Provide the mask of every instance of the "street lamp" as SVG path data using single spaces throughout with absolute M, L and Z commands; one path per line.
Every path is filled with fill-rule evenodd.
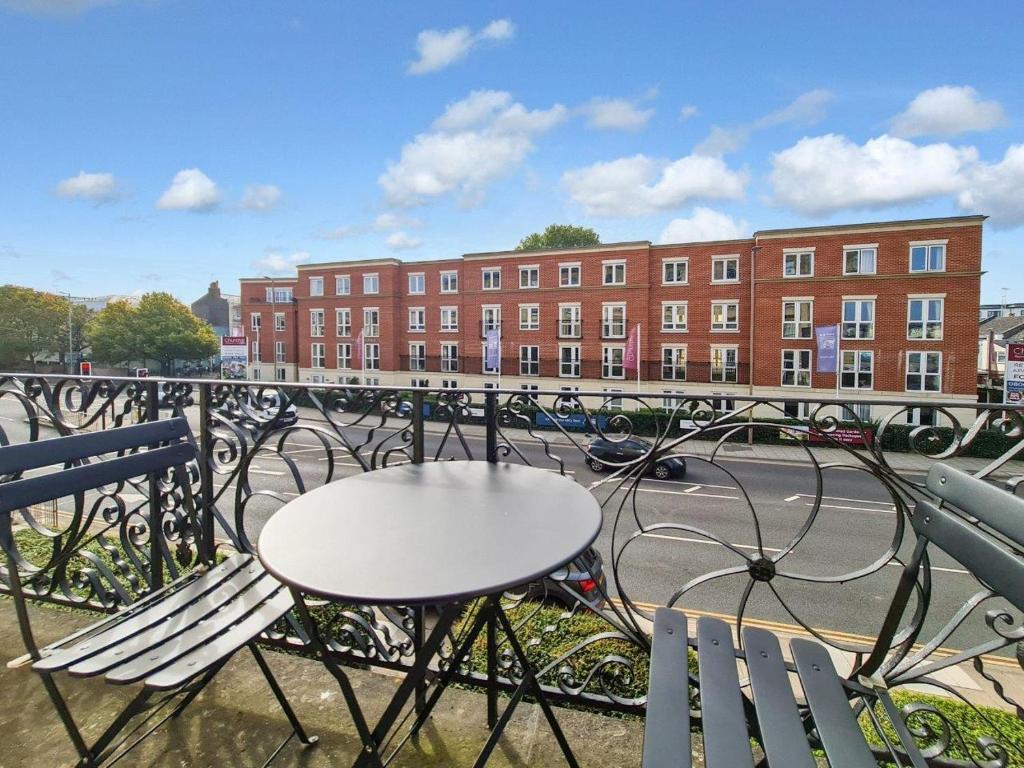
M 264 279 L 270 280 L 271 290 L 271 295 L 272 315 L 271 319 L 272 327 L 272 357 L 273 379 L 278 381 L 278 371 L 276 355 L 277 355 L 277 341 L 276 336 L 277 332 L 276 315 L 276 288 L 274 278 L 270 276 L 264 276 Z
M 69 345 L 68 350 L 68 375 L 74 375 L 73 361 L 73 346 L 72 323 L 72 296 L 69 292 L 61 294 L 67 297 L 68 305 L 68 341 Z

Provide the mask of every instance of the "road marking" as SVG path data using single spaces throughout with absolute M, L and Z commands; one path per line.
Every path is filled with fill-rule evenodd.
M 255 468 L 250 467 L 248 471 L 250 474 L 254 474 L 276 476 L 282 476 L 286 474 L 286 473 L 282 471 L 278 471 L 266 470 Z
M 889 501 L 877 501 L 866 499 L 857 499 L 842 497 L 823 496 L 820 498 L 837 501 L 844 501 L 860 503 L 867 503 L 891 506 L 895 506 L 893 502 Z M 811 494 L 796 494 L 793 496 L 786 499 L 787 502 L 795 500 L 801 497 L 806 498 L 815 498 L 815 495 Z
M 696 485 L 682 492 L 688 494 L 695 492 L 703 486 L 697 485 Z
M 644 478 L 641 482 L 662 483 L 677 486 L 691 481 L 671 480 L 659 480 L 651 478 Z M 695 486 L 701 487 L 712 488 L 724 490 L 736 490 L 735 486 L 716 485 L 708 483 L 694 483 Z
M 841 505 L 820 504 L 818 508 L 825 509 L 831 509 L 855 511 L 879 514 L 885 514 L 896 515 L 896 509 L 885 509 L 869 508 Z M 810 507 L 814 507 L 814 503 L 805 502 L 805 506 Z
M 675 536 L 662 534 L 648 533 L 644 533 L 643 536 L 649 538 L 654 538 L 691 543 L 710 545 L 722 547 L 726 546 L 719 542 L 705 539 Z M 756 551 L 773 552 L 781 552 L 782 550 L 777 548 L 763 547 L 759 548 L 753 545 L 730 544 L 736 548 Z
M 800 494 L 797 494 L 784 499 L 785 502 L 791 502 L 796 501 L 800 498 Z
M 672 491 L 637 487 L 635 491 L 639 492 L 669 495 L 694 496 L 710 498 L 727 499 L 734 500 L 740 497 L 734 496 L 715 494 L 698 493 L 685 491 Z M 617 490 L 626 490 L 623 488 Z

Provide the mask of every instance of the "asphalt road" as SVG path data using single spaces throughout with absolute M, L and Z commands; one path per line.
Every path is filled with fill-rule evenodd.
M 603 555 L 612 595 L 616 594 L 612 554 L 619 551 L 618 584 L 636 604 L 660 605 L 699 577 L 746 563 L 735 553 L 697 532 L 703 531 L 751 556 L 759 550 L 772 557 L 787 546 L 809 522 L 818 479 L 810 466 L 745 458 L 721 458 L 719 467 L 691 457 L 686 477 L 676 481 L 641 480 L 634 497 L 585 466 L 582 454 L 574 446 L 554 445 L 549 449 L 564 460 L 566 474 L 593 489 L 604 508 L 605 524 L 595 545 Z M 870 474 L 846 469 L 823 471 L 820 510 L 797 545 L 778 564 L 779 575 L 770 583 L 756 582 L 744 610 L 745 617 L 791 624 L 796 618 L 815 628 L 869 636 L 878 632 L 901 569 L 890 564 L 873 575 L 839 584 L 838 579 L 884 558 L 898 533 L 899 521 L 887 492 Z M 935 628 L 949 618 L 979 586 L 954 560 L 937 551 L 933 557 L 934 593 L 928 626 Z M 749 576 L 743 573 L 718 577 L 691 589 L 678 600 L 681 607 L 736 616 Z M 308 489 L 327 482 L 329 465 L 323 445 L 308 433 L 299 432 L 288 440 L 284 449 Z M 288 464 L 279 456 L 270 453 L 256 457 L 249 470 L 252 490 L 271 491 L 286 500 L 300 494 Z M 425 438 L 426 458 L 484 459 L 486 442 L 482 436 L 466 435 L 469 456 L 453 435 L 441 445 L 441 435 L 429 431 Z M 269 496 L 257 496 L 246 506 L 244 526 L 251 540 L 282 502 Z M 528 463 L 557 470 L 558 464 L 525 432 L 511 433 Z M 966 643 L 991 636 L 978 617 L 942 644 L 962 649 Z M 0 423 L 14 443 L 24 429 L 19 411 L 0 399 Z M 333 481 L 362 471 L 359 463 L 347 452 L 336 449 Z M 236 485 L 218 476 L 219 507 L 232 523 Z M 638 538 L 623 550 L 622 543 L 637 530 L 633 514 L 646 525 L 659 522 L 667 526 Z M 351 445 L 366 441 L 366 430 L 351 429 L 344 432 Z M 369 452 L 384 436 L 379 432 L 361 454 L 369 461 Z M 825 584 L 806 581 L 806 576 L 835 581 Z M 189 415 L 195 427 L 198 415 L 194 407 Z

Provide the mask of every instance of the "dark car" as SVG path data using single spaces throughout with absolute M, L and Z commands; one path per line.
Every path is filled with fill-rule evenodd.
M 279 414 L 280 404 L 278 394 L 269 391 L 258 398 L 247 393 L 242 398 L 241 402 L 231 399 L 225 402 L 218 410 L 237 424 L 252 429 L 261 429 L 267 426 L 276 416 L 275 427 L 287 427 L 296 423 L 298 419 L 297 407 L 293 404 L 287 405 L 283 412 Z
M 603 607 L 606 581 L 601 554 L 594 547 L 590 547 L 565 568 L 536 582 L 531 583 L 526 590 L 526 599 L 551 604 L 557 604 L 571 609 L 577 600 L 564 589 L 563 584 L 599 609 Z
M 595 438 L 588 446 L 589 457 L 586 462 L 594 472 L 601 472 L 607 469 L 617 469 L 626 464 L 650 455 L 653 448 L 651 444 L 641 439 L 633 438 L 620 441 L 614 441 L 603 438 Z M 647 471 L 658 479 L 665 480 L 682 478 L 686 472 L 686 463 L 684 458 L 670 455 L 663 451 L 656 455 L 648 465 Z

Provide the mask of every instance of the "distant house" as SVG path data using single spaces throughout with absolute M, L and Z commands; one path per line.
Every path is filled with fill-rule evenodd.
M 194 315 L 210 324 L 217 336 L 228 336 L 241 335 L 241 307 L 239 295 L 222 294 L 217 280 L 209 284 L 208 292 L 191 304 L 191 310 Z
M 1024 316 L 997 316 L 982 320 L 979 325 L 978 352 L 978 383 L 979 399 L 983 402 L 1002 402 L 1003 380 L 1007 355 L 1007 346 L 1012 343 L 1024 343 Z
M 992 318 L 1013 316 L 1020 317 L 1024 316 L 1024 303 L 1004 303 L 1000 304 L 981 304 L 979 307 L 979 320 L 984 321 Z

